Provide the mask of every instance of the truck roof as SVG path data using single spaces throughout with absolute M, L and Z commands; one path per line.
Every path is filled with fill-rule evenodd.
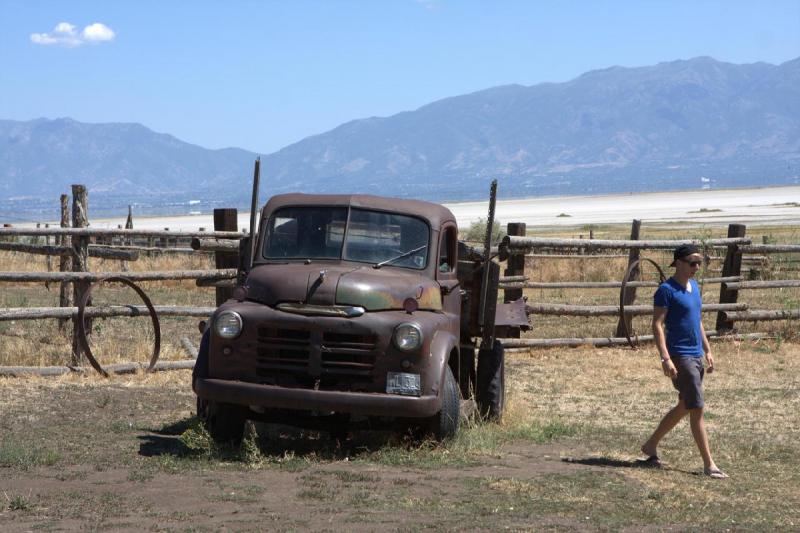
M 264 213 L 286 206 L 322 205 L 327 206 L 349 206 L 411 215 L 427 219 L 435 231 L 444 223 L 457 221 L 451 211 L 440 204 L 418 200 L 403 199 L 369 195 L 350 194 L 352 195 L 288 193 L 272 196 L 263 209 Z

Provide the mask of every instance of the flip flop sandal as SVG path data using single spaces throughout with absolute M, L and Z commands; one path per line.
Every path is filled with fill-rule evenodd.
M 637 465 L 642 467 L 655 468 L 661 468 L 663 465 L 658 456 L 654 455 L 648 457 L 644 459 L 637 460 Z
M 703 473 L 704 475 L 709 477 L 713 479 L 725 479 L 730 477 L 718 468 L 714 469 L 708 469 L 704 468 Z

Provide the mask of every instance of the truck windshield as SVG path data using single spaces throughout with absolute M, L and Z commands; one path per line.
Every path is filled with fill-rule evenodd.
M 311 207 L 288 207 L 280 209 L 273 213 L 267 225 L 264 244 L 263 256 L 269 260 L 292 259 L 339 259 L 376 264 L 388 261 L 390 265 L 416 269 L 425 269 L 428 254 L 429 226 L 425 221 L 411 216 L 354 208 L 350 209 L 348 218 L 348 208 L 315 206 Z

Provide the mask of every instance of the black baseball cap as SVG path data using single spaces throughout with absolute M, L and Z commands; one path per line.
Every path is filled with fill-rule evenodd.
M 692 244 L 679 245 L 679 246 L 675 248 L 673 255 L 673 261 L 669 266 L 674 267 L 677 260 L 687 257 L 691 255 L 700 253 L 698 247 Z

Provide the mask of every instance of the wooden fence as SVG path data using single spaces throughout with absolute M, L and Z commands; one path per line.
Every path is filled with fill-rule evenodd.
M 51 265 L 50 257 L 59 257 L 59 272 L 0 272 L 0 283 L 44 282 L 61 284 L 59 307 L 0 308 L 0 321 L 13 320 L 58 319 L 63 329 L 72 320 L 72 365 L 81 364 L 82 348 L 78 341 L 77 306 L 91 282 L 113 276 L 122 276 L 135 281 L 194 279 L 199 287 L 216 287 L 216 305 L 227 300 L 236 281 L 240 240 L 248 234 L 237 230 L 236 209 L 218 209 L 214 211 L 214 231 L 135 230 L 130 215 L 125 228 L 101 229 L 89 228 L 86 188 L 74 185 L 71 227 L 66 212 L 66 194 L 61 197 L 61 228 L 0 228 L 0 250 L 45 255 Z M 760 338 L 764 333 L 736 334 L 734 323 L 774 320 L 792 320 L 800 318 L 800 309 L 750 309 L 746 303 L 738 301 L 740 291 L 793 287 L 800 287 L 800 280 L 751 280 L 742 278 L 747 269 L 762 268 L 772 254 L 792 254 L 800 252 L 800 245 L 753 244 L 745 235 L 745 227 L 736 223 L 729 227 L 727 238 L 703 240 L 639 240 L 641 221 L 634 221 L 629 240 L 527 238 L 525 223 L 508 223 L 507 236 L 497 252 L 509 262 L 501 281 L 506 303 L 522 298 L 524 289 L 605 289 L 621 291 L 623 271 L 619 273 L 620 281 L 571 281 L 543 282 L 531 281 L 530 272 L 526 272 L 526 257 L 540 260 L 577 258 L 598 261 L 627 257 L 629 267 L 639 260 L 643 250 L 671 250 L 679 244 L 695 244 L 705 251 L 709 263 L 722 262 L 719 276 L 704 278 L 704 284 L 720 284 L 719 303 L 704 305 L 703 313 L 716 313 L 716 329 L 708 332 L 710 337 L 730 336 Z M 620 298 L 626 311 L 622 317 L 619 305 L 575 305 L 560 303 L 526 301 L 535 326 L 536 316 L 618 317 L 617 328 L 606 337 L 522 338 L 518 329 L 507 328 L 500 332 L 501 342 L 510 349 L 583 344 L 610 346 L 627 344 L 624 329 L 631 331 L 631 317 L 652 314 L 652 304 L 635 305 L 637 288 L 655 288 L 657 282 L 639 280 L 640 270 L 633 268 L 631 278 Z M 129 272 L 126 263 L 137 260 L 141 254 L 176 253 L 215 253 L 215 269 L 150 272 Z M 87 310 L 86 317 L 140 316 L 148 311 L 142 306 L 112 306 Z M 208 317 L 214 307 L 156 306 L 156 312 L 163 316 L 185 316 Z M 88 257 L 120 260 L 120 271 L 89 272 Z M 651 334 L 637 337 L 638 341 L 652 341 Z
M 47 284 L 56 282 L 60 284 L 59 307 L 42 307 L 0 308 L 0 321 L 17 320 L 58 319 L 62 329 L 66 329 L 68 322 L 72 320 L 72 365 L 81 365 L 84 350 L 79 341 L 76 303 L 80 302 L 91 283 L 110 277 L 124 277 L 132 281 L 177 280 L 194 279 L 198 286 L 215 286 L 217 306 L 228 299 L 238 272 L 239 240 L 248 235 L 237 230 L 237 213 L 235 209 L 215 209 L 214 214 L 214 231 L 207 231 L 134 230 L 130 212 L 125 228 L 103 229 L 88 227 L 88 205 L 86 188 L 76 184 L 72 189 L 72 208 L 71 227 L 67 213 L 67 195 L 61 197 L 61 227 L 18 228 L 7 225 L 0 229 L 0 250 L 47 256 L 48 271 L 52 268 L 51 256 L 59 256 L 59 271 L 37 272 L 0 272 L 0 283 L 43 282 Z M 129 272 L 128 261 L 137 261 L 142 254 L 148 255 L 168 253 L 196 253 L 205 254 L 214 253 L 217 269 L 195 270 Z M 110 317 L 147 315 L 148 311 L 144 306 L 126 306 L 87 307 L 85 317 Z M 214 311 L 213 307 L 168 306 L 154 306 L 160 316 L 184 316 L 207 317 Z M 121 262 L 119 271 L 89 272 L 88 257 L 117 260 Z
M 508 256 L 508 267 L 500 281 L 507 301 L 513 301 L 523 296 L 523 289 L 617 289 L 608 299 L 612 302 L 616 295 L 624 305 L 625 316 L 620 316 L 621 305 L 580 306 L 560 303 L 527 301 L 527 308 L 532 314 L 535 335 L 535 316 L 618 317 L 618 328 L 607 337 L 544 338 L 518 338 L 517 331 L 500 340 L 509 348 L 591 344 L 597 346 L 626 345 L 628 341 L 624 332 L 631 331 L 631 320 L 635 315 L 652 315 L 652 304 L 634 305 L 637 287 L 657 287 L 658 281 L 639 281 L 640 270 L 633 265 L 639 261 L 643 250 L 670 251 L 680 244 L 695 244 L 705 253 L 707 265 L 722 261 L 721 269 L 707 268 L 712 272 L 720 272 L 720 276 L 703 278 L 703 285 L 716 284 L 720 286 L 718 303 L 703 305 L 703 313 L 716 313 L 716 328 L 706 333 L 711 337 L 760 338 L 767 335 L 757 332 L 744 334 L 736 333 L 735 322 L 754 322 L 774 320 L 792 320 L 800 318 L 800 308 L 782 309 L 750 309 L 747 303 L 739 301 L 739 291 L 748 290 L 800 287 L 800 279 L 766 280 L 747 280 L 743 274 L 753 275 L 768 268 L 772 254 L 800 254 L 800 245 L 753 244 L 745 235 L 746 227 L 740 224 L 729 225 L 727 238 L 700 240 L 639 240 L 641 222 L 634 219 L 629 240 L 533 238 L 526 236 L 525 224 L 514 223 L 508 225 L 507 236 L 500 247 L 500 253 Z M 571 281 L 543 282 L 531 281 L 532 275 L 526 271 L 526 258 L 535 258 L 538 262 L 550 258 L 606 261 L 628 257 L 628 268 L 632 267 L 631 280 L 622 294 L 624 270 L 619 272 L 619 281 Z M 635 337 L 640 342 L 653 341 L 652 334 Z

